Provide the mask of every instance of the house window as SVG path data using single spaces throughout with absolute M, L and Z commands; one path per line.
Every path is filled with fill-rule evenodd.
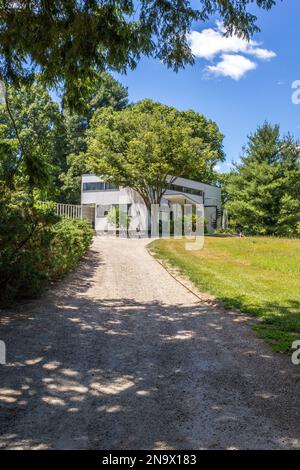
M 110 205 L 104 204 L 106 205 L 101 204 L 103 205 L 97 205 L 96 213 L 96 217 L 101 218 L 105 217 L 109 212 L 110 211 L 112 206 Z
M 114 185 L 110 183 L 102 182 L 89 182 L 87 183 L 83 183 L 83 192 L 94 191 L 100 191 L 117 190 L 119 189 L 118 186 Z
M 87 183 L 83 183 L 83 190 L 84 192 L 89 191 L 95 191 L 104 190 L 104 182 L 91 182 Z
M 105 190 L 115 190 L 119 189 L 117 186 L 110 183 L 105 183 Z
M 189 194 L 201 196 L 203 195 L 203 191 L 197 189 L 185 187 L 179 185 L 173 184 L 168 184 L 167 187 L 168 189 Z

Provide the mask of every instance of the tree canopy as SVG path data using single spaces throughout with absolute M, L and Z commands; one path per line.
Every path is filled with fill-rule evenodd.
M 65 122 L 67 137 L 68 153 L 78 153 L 86 149 L 85 138 L 85 133 L 90 123 L 92 116 L 97 109 L 110 106 L 116 110 L 120 110 L 124 108 L 128 105 L 128 90 L 108 73 L 103 72 L 98 74 L 97 79 L 89 87 L 83 104 L 78 112 L 68 108 L 66 101 L 63 109 L 63 113 Z
M 38 76 L 32 84 L 21 85 L 17 88 L 11 85 L 7 87 L 7 103 L 0 105 L 0 181 L 13 187 L 29 190 L 38 189 L 41 199 L 46 197 L 63 202 L 80 203 L 80 196 L 81 176 L 85 169 L 85 162 L 78 157 L 79 153 L 86 150 L 85 134 L 92 116 L 96 109 L 107 106 L 111 106 L 115 109 L 122 109 L 128 103 L 128 91 L 110 75 L 106 73 L 100 73 L 98 79 L 90 89 L 84 107 L 80 112 L 71 112 L 66 105 L 64 109 L 54 100 Z
M 105 0 L 1 0 L 0 9 L 0 64 L 2 79 L 7 83 L 17 83 L 30 78 L 37 68 L 48 86 L 62 86 L 69 102 L 78 107 L 94 78 L 96 73 L 109 69 L 124 72 L 128 67 L 134 68 L 142 55 L 155 57 L 176 70 L 194 61 L 188 42 L 188 34 L 194 21 L 206 21 L 215 14 L 224 21 L 224 26 L 228 34 L 235 33 L 248 39 L 258 28 L 255 15 L 249 12 L 249 8 L 254 2 L 259 8 L 270 9 L 277 0 L 200 0 L 192 3 L 188 0 L 165 1 L 157 0 Z
M 300 219 L 300 145 L 291 135 L 280 137 L 280 129 L 278 125 L 272 125 L 266 122 L 253 134 L 249 136 L 247 145 L 244 151 L 241 164 L 237 165 L 234 171 L 226 177 L 225 191 L 228 199 L 226 203 L 231 220 L 231 226 L 238 228 L 247 233 L 266 235 L 290 235 L 296 233 L 296 226 Z
M 38 79 L 30 86 L 23 85 L 16 90 L 12 85 L 7 88 L 8 108 L 4 105 L 0 105 L 0 125 L 2 137 L 1 146 L 3 150 L 0 163 L 3 176 L 7 181 L 14 182 L 17 187 L 30 188 L 36 187 L 45 190 L 53 186 L 52 195 L 55 190 L 55 182 L 59 173 L 65 170 L 66 162 L 64 126 L 61 112 L 58 105 L 51 97 Z
M 189 177 L 202 175 L 207 176 L 212 169 L 214 164 L 224 158 L 222 150 L 222 137 L 215 123 L 192 111 L 179 111 L 175 108 L 152 102 L 151 100 L 145 100 L 121 111 L 114 111 L 111 107 L 96 112 L 87 135 L 87 155 L 83 157 L 92 171 L 102 176 L 108 181 L 121 186 L 127 186 L 137 191 L 143 199 L 148 208 L 153 204 L 159 204 L 168 183 L 172 183 L 176 177 L 183 176 Z
M 67 171 L 60 174 L 60 180 L 62 183 L 62 191 L 61 196 L 64 202 L 74 203 L 78 204 L 80 202 L 81 182 L 81 175 L 87 171 L 85 159 L 82 157 L 81 153 L 86 151 L 86 133 L 93 115 L 97 109 L 109 106 L 116 110 L 120 110 L 126 107 L 128 103 L 128 90 L 123 86 L 109 74 L 102 72 L 90 88 L 84 104 L 80 111 L 75 112 L 66 106 L 63 111 L 63 116 L 64 120 L 66 147 L 65 151 L 67 155 Z

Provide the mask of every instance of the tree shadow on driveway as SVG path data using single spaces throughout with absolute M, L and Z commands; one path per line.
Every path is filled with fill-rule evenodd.
M 288 364 L 287 359 L 271 353 L 244 322 L 242 317 L 210 308 L 200 303 L 175 305 L 158 302 L 139 302 L 129 298 L 91 298 L 87 293 L 93 283 L 92 278 L 102 259 L 89 256 L 72 275 L 68 277 L 59 292 L 55 289 L 46 296 L 27 305 L 3 312 L 0 337 L 7 344 L 7 366 L 0 366 L 0 420 L 1 426 L 0 449 L 170 449 L 231 448 L 300 448 L 299 403 L 299 377 L 297 368 Z

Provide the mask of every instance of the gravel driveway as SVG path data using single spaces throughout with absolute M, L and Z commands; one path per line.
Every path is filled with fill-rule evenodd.
M 123 240 L 97 237 L 89 254 L 75 272 L 40 298 L 17 308 L 0 312 L 0 338 L 7 343 L 7 366 L 0 366 L 0 449 L 193 449 L 300 448 L 300 366 L 292 366 L 289 357 L 272 354 L 241 317 L 204 304 L 169 275 L 146 251 L 146 240 Z

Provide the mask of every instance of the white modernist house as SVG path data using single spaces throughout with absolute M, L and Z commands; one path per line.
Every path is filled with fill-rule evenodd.
M 121 209 L 128 212 L 131 221 L 130 226 L 131 230 L 143 233 L 147 233 L 149 227 L 147 209 L 142 199 L 136 191 L 126 187 L 117 187 L 104 181 L 100 177 L 90 174 L 82 174 L 81 202 L 84 214 L 89 212 L 90 216 L 96 231 L 100 233 L 110 231 L 112 228 L 108 222 L 106 217 L 113 206 L 121 206 Z M 171 183 L 169 183 L 165 193 L 161 202 L 161 210 L 172 211 L 172 206 L 189 204 L 192 205 L 203 204 L 205 217 L 207 224 L 208 233 L 213 233 L 216 228 L 220 225 L 221 211 L 221 189 L 217 187 L 205 184 L 185 178 L 170 178 Z

